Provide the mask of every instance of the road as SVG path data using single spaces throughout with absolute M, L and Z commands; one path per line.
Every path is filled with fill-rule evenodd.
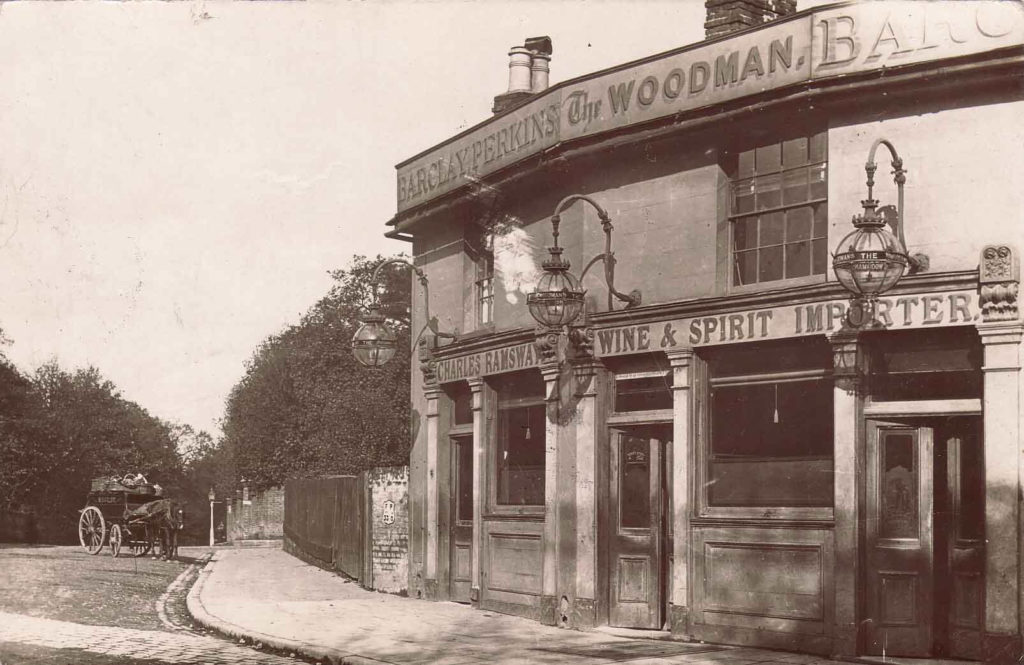
M 268 653 L 207 633 L 192 625 L 185 606 L 185 595 L 211 551 L 207 548 L 181 548 L 181 562 L 166 562 L 147 558 L 112 558 L 106 550 L 92 557 L 78 547 L 26 547 L 0 546 L 0 665 L 22 664 L 71 665 L 152 665 L 187 663 L 253 663 L 272 665 L 301 662 L 296 659 Z

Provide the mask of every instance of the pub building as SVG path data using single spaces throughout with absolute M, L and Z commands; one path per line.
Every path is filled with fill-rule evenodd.
M 667 631 L 675 639 L 758 646 L 845 657 L 882 655 L 1015 662 L 1021 653 L 1024 589 L 1021 564 L 1022 392 L 1018 257 L 1024 234 L 1024 8 L 1009 2 L 836 3 L 798 12 L 791 0 L 707 0 L 706 41 L 549 86 L 550 39 L 536 38 L 510 50 L 509 90 L 495 98 L 495 116 L 397 165 L 398 210 L 386 234 L 410 242 L 414 271 L 429 284 L 429 298 L 414 280 L 413 331 L 425 329 L 411 381 L 410 592 L 578 630 L 600 626 Z M 384 320 L 373 314 L 353 344 L 371 366 L 394 354 Z

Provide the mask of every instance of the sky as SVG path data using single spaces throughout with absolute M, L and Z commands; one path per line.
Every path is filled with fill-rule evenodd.
M 68 370 L 94 365 L 129 398 L 155 416 L 218 434 L 226 397 L 261 340 L 296 322 L 332 285 L 327 271 L 347 266 L 352 255 L 394 254 L 409 246 L 382 236 L 396 211 L 395 164 L 489 117 L 493 97 L 508 88 L 508 49 L 533 36 L 549 35 L 553 44 L 552 83 L 703 39 L 704 0 L 633 2 L 568 1 L 392 2 L 226 2 L 187 0 L 179 2 L 0 2 L 0 327 L 10 341 L 3 353 L 27 374 L 52 359 Z

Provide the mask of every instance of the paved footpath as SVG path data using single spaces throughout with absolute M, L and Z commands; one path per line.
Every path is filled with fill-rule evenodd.
M 790 665 L 814 665 L 831 662 L 818 657 L 767 650 L 620 637 L 598 632 L 581 632 L 548 627 L 529 620 L 474 609 L 457 603 L 424 601 L 368 591 L 336 575 L 305 564 L 278 549 L 220 550 L 206 567 L 188 597 L 188 609 L 198 622 L 234 636 L 244 635 L 279 649 L 287 649 L 332 663 L 392 663 L 400 665 L 469 665 L 478 663 L 525 664 L 564 663 L 578 665 L 624 662 L 633 665 L 744 665 L 778 663 Z
M 295 664 L 296 660 L 257 652 L 220 639 L 189 634 L 81 624 L 0 612 L 0 642 L 16 643 L 64 650 L 73 649 L 127 659 L 137 659 L 180 664 L 232 664 L 252 663 L 267 665 Z

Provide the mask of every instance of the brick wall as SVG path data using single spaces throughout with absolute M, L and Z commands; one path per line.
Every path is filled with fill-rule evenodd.
M 271 488 L 260 492 L 251 492 L 248 503 L 236 498 L 232 503 L 231 510 L 228 516 L 228 540 L 233 541 L 244 540 L 283 539 L 284 509 L 285 493 L 283 488 Z
M 408 588 L 409 525 L 408 510 L 408 491 L 409 471 L 408 467 L 376 468 L 366 472 L 366 480 L 369 492 L 371 513 L 370 518 L 370 541 L 372 588 L 380 591 L 405 594 Z

